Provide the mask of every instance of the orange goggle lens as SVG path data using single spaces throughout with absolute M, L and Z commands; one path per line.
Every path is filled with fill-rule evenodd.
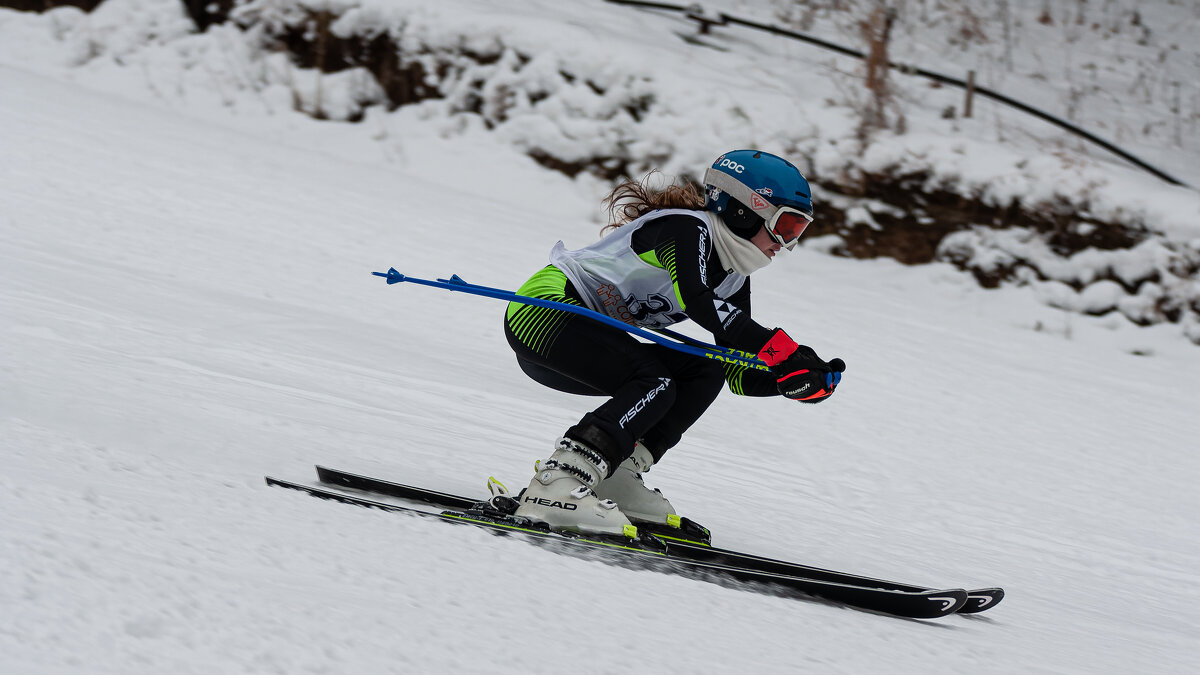
M 799 238 L 813 219 L 809 216 L 793 209 L 781 208 L 769 224 L 768 229 L 777 242 L 785 246 L 792 244 Z

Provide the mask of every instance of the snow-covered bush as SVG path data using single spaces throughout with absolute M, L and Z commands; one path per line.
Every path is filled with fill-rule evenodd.
M 1055 252 L 1037 232 L 1022 228 L 994 230 L 981 226 L 947 235 L 939 248 L 938 256 L 970 271 L 986 285 L 996 285 L 1003 282 L 1034 285 L 1041 300 L 1050 306 L 1099 316 L 1116 310 L 1138 325 L 1183 321 L 1187 315 L 1200 315 L 1200 285 L 1195 281 L 1200 272 L 1200 250 L 1193 246 L 1178 246 L 1161 237 L 1148 238 L 1130 249 L 1104 250 L 1089 248 L 1066 255 Z

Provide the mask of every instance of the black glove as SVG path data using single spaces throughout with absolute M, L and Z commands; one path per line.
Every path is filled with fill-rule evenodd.
M 821 359 L 812 348 L 797 344 L 778 328 L 758 355 L 769 367 L 781 394 L 788 398 L 808 403 L 817 403 L 830 397 L 840 382 L 841 375 L 845 370 L 845 363 L 839 357 L 827 362 Z

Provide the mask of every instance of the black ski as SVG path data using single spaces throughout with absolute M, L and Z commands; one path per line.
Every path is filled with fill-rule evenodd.
M 921 591 L 907 591 L 813 579 L 709 561 L 695 560 L 671 555 L 662 541 L 652 537 L 649 543 L 636 540 L 615 541 L 607 539 L 553 532 L 496 512 L 490 512 L 479 503 L 472 502 L 470 506 L 437 512 L 382 502 L 343 492 L 267 477 L 267 484 L 304 492 L 312 496 L 358 506 L 405 513 L 484 528 L 496 534 L 516 536 L 535 544 L 545 545 L 560 553 L 600 557 L 607 562 L 679 575 L 700 580 L 719 583 L 740 582 L 739 588 L 789 597 L 814 596 L 862 609 L 910 618 L 937 618 L 953 614 L 967 602 L 967 592 L 960 589 L 925 589 Z M 439 493 L 430 493 L 424 501 L 442 506 L 434 501 Z
M 669 552 L 673 557 L 753 569 L 779 574 L 844 584 L 872 586 L 878 588 L 909 592 L 923 592 L 937 589 L 883 580 L 830 570 L 719 548 L 656 532 L 656 536 L 666 541 Z M 469 509 L 479 500 L 379 479 L 321 466 L 316 466 L 319 481 L 327 484 L 409 500 L 422 502 L 450 509 Z M 969 590 L 967 601 L 957 613 L 978 613 L 992 608 L 1004 598 L 1003 588 L 992 587 Z

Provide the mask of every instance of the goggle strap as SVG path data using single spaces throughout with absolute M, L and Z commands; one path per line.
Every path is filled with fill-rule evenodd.
M 778 209 L 763 196 L 755 192 L 732 176 L 722 171 L 709 167 L 705 175 L 705 184 L 717 187 L 750 208 L 765 221 L 769 221 L 774 216 Z

